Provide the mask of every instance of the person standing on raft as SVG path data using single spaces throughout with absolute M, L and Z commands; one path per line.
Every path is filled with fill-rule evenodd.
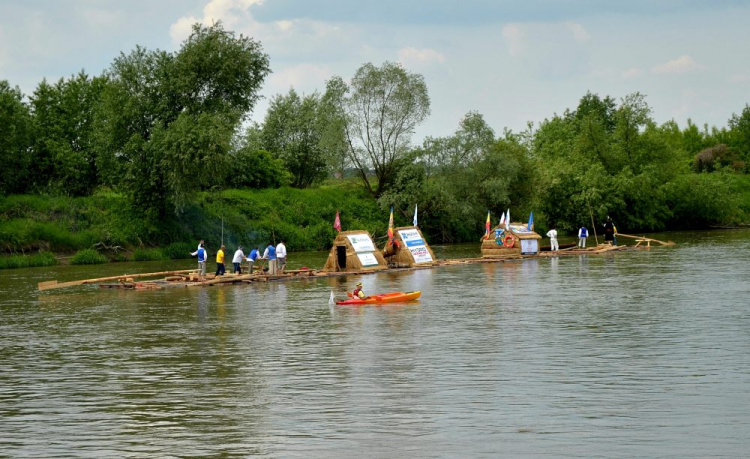
M 224 263 L 225 257 L 224 249 L 226 249 L 225 245 L 221 245 L 221 247 L 217 253 L 216 257 L 217 269 L 215 275 L 217 276 L 225 274 L 225 267 Z
M 547 232 L 547 235 L 550 239 L 550 244 L 551 246 L 550 251 L 559 251 L 559 246 L 557 238 L 558 234 L 555 228 L 555 226 L 551 226 L 553 227 Z
M 613 244 L 617 246 L 615 236 L 616 230 L 611 218 L 608 216 L 606 221 L 604 225 L 604 240 L 612 245 Z
M 581 248 L 586 248 L 586 240 L 588 236 L 588 232 L 587 227 L 583 226 L 579 229 L 578 236 L 579 240 L 578 241 L 578 247 Z
M 257 247 L 252 249 L 247 259 L 249 267 L 248 269 L 248 273 L 251 274 L 253 273 L 253 267 L 254 263 L 259 257 L 260 256 L 259 251 L 259 247 Z
M 264 252 L 263 259 L 268 259 L 268 275 L 277 275 L 276 265 L 276 261 L 277 257 L 276 254 L 276 250 L 273 244 L 269 243 Z
M 241 264 L 243 260 L 245 257 L 242 246 L 238 246 L 238 247 L 234 255 L 232 260 L 235 274 L 241 274 Z
M 362 282 L 357 282 L 356 287 L 353 292 L 353 297 L 355 298 L 364 299 L 367 297 L 364 292 L 362 286 Z
M 277 266 L 280 273 L 284 272 L 286 266 L 287 252 L 283 238 L 276 247 Z
M 198 274 L 201 280 L 206 276 L 206 272 L 207 252 L 204 247 L 203 241 L 202 240 L 198 247 L 198 249 L 195 253 L 198 257 Z

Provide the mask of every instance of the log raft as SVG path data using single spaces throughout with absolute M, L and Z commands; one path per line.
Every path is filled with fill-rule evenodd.
M 195 269 L 132 274 L 66 282 L 50 281 L 40 282 L 37 288 L 41 291 L 82 285 L 99 284 L 100 288 L 107 288 L 145 290 L 171 288 L 209 287 L 236 284 L 244 284 L 305 278 L 314 278 L 372 274 L 373 270 L 359 270 L 343 272 L 327 272 L 310 269 L 289 270 L 277 275 L 269 275 L 259 270 L 249 274 L 226 274 L 222 276 L 207 275 L 201 281 Z M 572 255 L 599 255 L 622 251 L 647 249 L 651 245 L 621 246 L 601 244 L 595 247 L 583 248 L 569 248 L 556 252 L 543 252 L 533 255 L 515 255 L 502 258 L 470 258 L 437 260 L 433 265 L 389 268 L 388 272 L 412 271 L 422 269 L 431 269 L 436 267 L 508 262 L 517 260 Z M 160 279 L 147 280 L 149 277 L 163 277 Z M 662 243 L 667 246 L 675 243 Z M 146 279 L 141 281 L 135 279 Z

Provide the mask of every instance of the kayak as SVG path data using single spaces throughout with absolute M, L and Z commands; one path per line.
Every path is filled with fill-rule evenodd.
M 412 292 L 395 292 L 368 296 L 364 299 L 355 298 L 351 298 L 347 300 L 335 302 L 338 305 L 352 305 L 371 304 L 388 303 L 405 302 L 415 300 L 420 297 L 422 291 L 416 291 Z

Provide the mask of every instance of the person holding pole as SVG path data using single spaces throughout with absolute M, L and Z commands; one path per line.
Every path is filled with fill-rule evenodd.
M 547 235 L 550 239 L 550 244 L 551 246 L 550 251 L 556 252 L 559 251 L 559 246 L 557 238 L 558 234 L 556 230 L 554 224 L 551 229 L 547 232 Z
M 253 273 L 253 266 L 255 262 L 259 257 L 260 256 L 259 251 L 259 247 L 255 247 L 257 248 L 253 248 L 247 258 L 248 264 L 249 265 L 248 269 L 248 273 L 251 274 Z
M 276 247 L 277 266 L 280 274 L 284 274 L 283 273 L 286 267 L 287 253 L 283 238 Z
M 235 274 L 241 274 L 241 265 L 242 261 L 245 257 L 242 246 L 238 246 L 238 247 L 234 255 L 232 260 Z
M 276 260 L 277 258 L 276 253 L 276 249 L 272 243 L 269 243 L 264 252 L 263 259 L 268 260 L 268 269 L 269 267 L 268 275 L 277 275 L 276 264 Z
M 224 250 L 227 248 L 222 244 L 216 256 L 217 269 L 215 275 L 215 276 L 224 275 L 225 273 L 225 267 L 224 263 L 225 259 L 225 255 Z

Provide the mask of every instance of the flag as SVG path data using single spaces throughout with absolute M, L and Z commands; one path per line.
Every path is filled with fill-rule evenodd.
M 486 221 L 486 230 L 485 239 L 487 239 L 489 238 L 490 230 L 490 211 L 488 211 L 488 213 Z
M 341 231 L 341 226 L 339 214 L 339 211 L 337 210 L 333 227 L 335 229 L 339 232 Z
M 511 222 L 510 216 L 510 212 L 508 208 L 506 215 L 506 228 L 507 228 L 511 227 L 509 226 Z
M 393 206 L 391 206 L 388 230 L 389 242 L 393 240 L 394 234 L 394 223 L 393 210 Z
M 417 210 L 417 204 L 415 204 L 415 209 L 413 219 L 413 226 L 418 226 Z
M 527 227 L 527 228 L 529 231 L 533 231 L 534 230 L 533 211 L 530 214 L 529 221 Z
M 501 218 L 499 224 L 502 225 L 505 223 L 505 213 L 503 212 L 501 216 Z

